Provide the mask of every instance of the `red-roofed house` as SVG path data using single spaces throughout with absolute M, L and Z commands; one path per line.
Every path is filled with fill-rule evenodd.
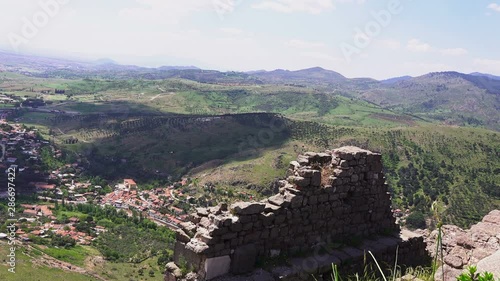
M 42 205 L 41 207 L 40 205 L 40 210 L 42 213 L 42 215 L 47 217 L 52 215 L 53 214 L 51 210 L 50 210 L 48 206 L 44 205 Z
M 171 208 L 174 213 L 179 215 L 180 214 L 184 213 L 183 212 L 183 210 L 177 207 L 172 206 Z
M 136 182 L 132 179 L 124 179 L 124 184 L 127 188 L 132 189 L 136 189 L 137 187 L 137 186 Z
M 29 209 L 25 209 L 23 212 L 24 215 L 36 216 L 37 215 L 37 211 L 35 210 Z
M 70 219 L 69 217 L 69 221 L 72 223 L 77 223 L 81 220 L 80 219 L 75 217 L 71 217 Z
M 39 182 L 37 183 L 35 183 L 35 185 L 36 189 L 41 190 L 52 190 L 56 188 L 56 185 L 52 184 L 45 183 Z

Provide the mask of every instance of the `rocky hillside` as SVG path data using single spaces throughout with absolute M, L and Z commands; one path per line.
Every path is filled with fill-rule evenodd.
M 443 235 L 442 244 L 444 256 L 444 266 L 438 270 L 436 280 L 443 280 L 442 277 L 444 271 L 444 280 L 453 280 L 470 265 L 477 265 L 479 272 L 486 271 L 494 273 L 494 276 L 500 276 L 500 210 L 494 210 L 484 217 L 482 221 L 474 225 L 470 229 L 465 230 L 453 225 L 444 225 L 442 228 Z M 436 242 L 438 235 L 438 229 L 432 232 L 427 234 L 427 249 L 434 257 L 436 254 Z

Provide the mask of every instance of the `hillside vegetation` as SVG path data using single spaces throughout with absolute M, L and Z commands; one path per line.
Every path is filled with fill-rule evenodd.
M 382 82 L 371 79 L 348 79 L 335 72 L 317 68 L 300 71 L 283 71 L 247 73 L 208 71 L 196 69 L 150 70 L 141 68 L 128 70 L 117 66 L 104 70 L 94 70 L 83 73 L 66 70 L 52 70 L 28 76 L 10 73 L 0 74 L 0 88 L 3 93 L 36 98 L 52 102 L 44 108 L 54 111 L 65 111 L 72 114 L 51 113 L 28 109 L 19 110 L 14 117 L 27 124 L 37 126 L 45 136 L 64 148 L 66 161 L 71 162 L 81 159 L 92 176 L 98 175 L 111 181 L 132 177 L 145 184 L 165 184 L 186 175 L 197 180 L 186 190 L 202 204 L 214 204 L 221 201 L 245 198 L 240 191 L 259 197 L 275 192 L 274 182 L 285 175 L 288 162 L 306 150 L 323 150 L 345 145 L 355 145 L 383 153 L 389 181 L 394 192 L 394 204 L 400 208 L 408 208 L 429 214 L 430 205 L 435 201 L 445 207 L 447 221 L 465 226 L 480 219 L 486 212 L 499 205 L 499 99 L 500 85 L 495 78 L 451 72 L 430 74 L 415 78 L 409 77 Z M 45 88 L 65 89 L 65 94 L 39 94 Z

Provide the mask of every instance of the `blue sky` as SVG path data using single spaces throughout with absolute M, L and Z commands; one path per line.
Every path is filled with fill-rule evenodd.
M 36 0 L 0 0 L 0 49 L 88 59 L 109 58 L 121 63 L 149 66 L 174 65 L 195 65 L 200 67 L 223 70 L 296 69 L 318 66 L 337 71 L 349 77 L 371 77 L 380 79 L 405 75 L 421 75 L 427 72 L 453 70 L 467 73 L 477 71 L 500 75 L 500 0 L 285 0 Z

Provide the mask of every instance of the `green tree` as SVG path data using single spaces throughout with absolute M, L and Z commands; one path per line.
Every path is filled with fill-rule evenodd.
M 413 228 L 425 228 L 426 226 L 425 215 L 420 211 L 416 211 L 412 213 L 406 218 L 406 223 L 408 227 Z

